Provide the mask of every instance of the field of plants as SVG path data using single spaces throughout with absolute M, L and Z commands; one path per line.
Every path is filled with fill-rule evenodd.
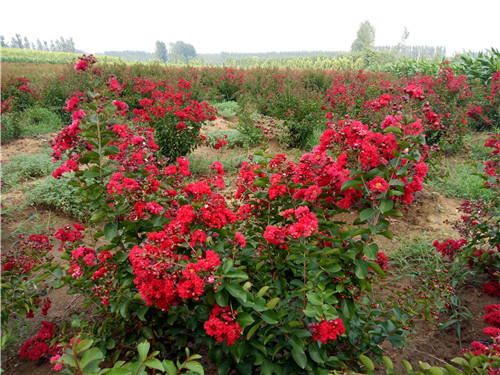
M 1 329 L 2 368 L 5 374 L 112 374 L 500 374 L 500 206 L 498 201 L 500 164 L 500 71 L 495 50 L 489 55 L 467 56 L 457 63 L 400 62 L 383 71 L 271 68 L 206 67 L 105 63 L 90 54 L 68 64 L 2 62 L 2 222 Z

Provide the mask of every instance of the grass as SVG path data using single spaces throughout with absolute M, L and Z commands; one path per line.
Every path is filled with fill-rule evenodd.
M 2 126 L 1 141 L 4 142 L 15 139 L 25 137 L 29 137 L 41 134 L 48 134 L 61 129 L 63 124 L 59 116 L 55 113 L 45 108 L 37 107 L 27 109 L 21 113 L 13 113 L 2 116 Z
M 240 106 L 237 102 L 233 101 L 225 101 L 221 102 L 211 102 L 210 104 L 215 107 L 216 107 L 218 111 L 218 115 L 224 118 L 231 118 L 236 116 L 240 110 Z
M 44 180 L 44 181 L 33 188 L 27 191 L 25 196 L 27 204 L 45 207 L 62 212 L 78 220 L 83 221 L 89 218 L 91 214 L 91 211 L 89 207 L 82 204 L 81 197 L 77 194 L 78 189 L 69 184 L 69 179 L 54 179 L 51 175 Z
M 487 202 L 491 202 L 498 198 L 495 192 L 484 187 L 484 181 L 481 177 L 477 175 L 477 167 L 470 163 L 468 163 L 458 159 L 450 159 L 447 164 L 445 177 L 443 178 L 438 177 L 431 179 L 427 182 L 432 188 L 448 196 L 470 200 L 484 200 Z
M 461 346 L 462 322 L 467 321 L 472 321 L 472 314 L 461 302 L 460 298 L 455 291 L 464 285 L 471 276 L 471 272 L 466 271 L 458 265 L 445 261 L 432 244 L 426 237 L 425 232 L 422 237 L 402 239 L 400 248 L 390 256 L 390 264 L 396 277 L 394 283 L 404 277 L 412 278 L 410 295 L 416 295 L 419 290 L 432 294 L 435 300 L 432 306 L 437 312 L 446 313 L 446 321 L 439 326 L 438 330 L 442 330 L 448 327 L 454 327 Z M 450 286 L 454 293 L 445 292 Z
M 52 157 L 48 154 L 19 154 L 14 156 L 13 156 L 8 164 L 2 165 L 1 169 L 2 171 L 3 190 L 7 190 L 13 187 L 23 181 L 47 176 L 54 172 L 55 168 L 57 167 L 52 161 Z

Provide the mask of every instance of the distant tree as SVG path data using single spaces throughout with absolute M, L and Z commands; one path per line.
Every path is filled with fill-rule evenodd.
M 8 45 L 5 41 L 5 39 L 3 35 L 0 35 L 0 46 L 3 47 L 8 47 Z
M 23 45 L 24 50 L 25 49 L 29 49 L 27 50 L 31 49 L 31 44 L 27 37 L 25 35 Z
M 394 49 L 395 53 L 399 53 L 405 45 L 409 35 L 409 32 L 407 28 L 405 27 L 404 26 L 404 30 L 400 40 L 398 44 Z
M 42 43 L 38 37 L 36 43 L 36 49 L 40 51 L 43 51 L 44 49 L 44 47 Z
M 375 42 L 375 28 L 367 20 L 361 23 L 357 33 L 357 37 L 352 44 L 351 51 L 355 51 L 372 50 L 374 46 Z
M 181 41 L 178 41 L 174 43 L 170 43 L 170 48 L 171 54 L 177 58 L 180 57 L 184 58 L 186 65 L 189 61 L 189 57 L 193 57 L 192 58 L 196 57 L 196 52 L 195 48 L 191 44 L 185 43 Z
M 23 41 L 20 35 L 21 34 L 16 34 L 11 40 L 10 47 L 12 48 L 16 48 L 23 49 Z
M 165 62 L 167 61 L 167 49 L 165 43 L 161 41 L 156 41 L 155 48 L 155 58 Z

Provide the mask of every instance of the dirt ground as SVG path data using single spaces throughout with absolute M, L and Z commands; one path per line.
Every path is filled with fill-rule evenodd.
M 395 363 L 397 369 L 401 370 L 400 361 L 407 358 L 416 369 L 420 360 L 434 365 L 442 366 L 461 354 L 461 349 L 469 346 L 470 342 L 484 338 L 482 334 L 484 309 L 486 305 L 499 302 L 493 298 L 483 294 L 479 288 L 467 287 L 459 293 L 462 305 L 469 309 L 473 317 L 473 321 L 462 324 L 461 341 L 458 339 L 456 326 L 437 332 L 435 326 L 425 322 L 418 322 L 416 328 L 417 333 L 408 346 L 403 349 L 393 348 L 390 344 L 384 346 L 388 355 Z M 414 203 L 402 218 L 391 219 L 391 231 L 408 237 L 420 237 L 425 232 L 428 239 L 442 240 L 454 236 L 453 228 L 443 223 L 445 219 L 452 220 L 460 218 L 456 208 L 461 202 L 425 188 L 422 192 L 418 193 Z M 13 232 L 21 226 L 39 225 L 57 228 L 72 224 L 72 219 L 60 213 L 24 205 L 24 194 L 22 190 L 14 188 L 2 195 L 2 236 L 1 241 L 2 249 L 8 249 L 15 240 Z M 50 292 L 49 296 L 53 303 L 47 317 L 43 319 L 61 325 L 63 320 L 81 311 L 81 304 L 77 296 L 67 295 L 64 288 Z M 23 374 L 43 375 L 51 373 L 51 365 L 46 362 L 37 363 L 21 359 L 17 356 L 7 356 L 3 352 L 2 363 L 6 375 Z M 48 147 L 49 135 L 35 139 L 23 139 L 1 146 L 1 164 L 8 163 L 10 157 L 18 153 L 37 154 L 41 147 Z M 389 254 L 400 245 L 400 239 L 396 237 L 392 240 L 382 239 L 378 242 L 381 249 Z M 390 293 L 403 285 L 404 281 L 394 282 L 390 274 L 384 282 L 385 290 L 381 293 Z M 31 337 L 37 331 L 42 319 L 33 319 L 26 336 Z M 196 151 L 197 155 L 204 157 L 215 157 L 214 149 L 201 148 Z M 229 126 L 227 121 L 222 119 L 216 122 L 207 130 L 224 129 Z M 270 145 L 268 152 L 273 153 L 281 152 L 276 145 Z M 206 374 L 213 372 L 207 366 Z M 386 373 L 381 369 L 379 373 Z

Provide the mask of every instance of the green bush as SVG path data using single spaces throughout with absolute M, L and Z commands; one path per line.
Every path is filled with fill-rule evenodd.
M 237 102 L 231 101 L 226 101 L 222 102 L 215 102 L 210 104 L 215 107 L 216 107 L 218 111 L 218 115 L 225 118 L 232 117 L 236 116 L 237 115 L 239 110 L 240 110 L 240 106 Z
M 13 113 L 2 116 L 2 128 L 1 141 L 4 142 L 23 137 L 27 137 L 39 134 L 45 134 L 53 132 L 61 128 L 62 126 L 62 122 L 59 116 L 55 113 L 45 108 L 39 107 L 26 108 L 22 113 Z
M 11 161 L 8 164 L 2 165 L 2 178 L 5 186 L 12 187 L 21 181 L 26 179 L 47 176 L 54 172 L 56 166 L 53 164 L 51 156 L 47 154 L 36 154 L 32 155 L 24 154 L 19 154 L 12 157 Z
M 89 218 L 91 213 L 89 207 L 82 204 L 81 198 L 77 193 L 79 189 L 69 184 L 69 180 L 65 179 L 55 179 L 51 176 L 48 176 L 43 182 L 27 192 L 26 195 L 26 202 L 31 205 L 37 205 L 60 211 L 82 221 Z

